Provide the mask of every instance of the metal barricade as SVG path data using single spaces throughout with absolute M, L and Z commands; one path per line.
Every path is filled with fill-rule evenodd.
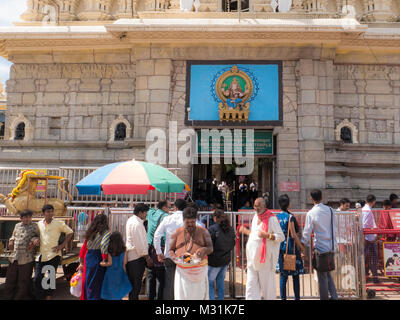
M 337 222 L 337 238 L 338 245 L 336 257 L 336 270 L 332 272 L 339 298 L 346 299 L 353 299 L 365 297 L 365 277 L 363 278 L 364 259 L 363 237 L 362 227 L 356 212 L 336 212 Z M 246 280 L 247 282 L 246 271 L 247 264 L 246 255 L 246 249 L 247 237 L 237 232 L 241 225 L 251 229 L 251 223 L 255 213 L 251 212 L 225 212 L 229 217 L 232 226 L 237 233 L 237 243 L 232 252 L 231 261 L 227 274 L 227 283 L 226 297 L 241 299 L 245 298 Z M 311 265 L 312 257 L 312 248 L 308 247 L 306 252 L 306 256 L 303 261 L 305 273 L 300 276 L 301 292 L 301 298 L 312 299 L 317 299 L 319 296 L 317 276 Z M 97 212 L 108 212 L 105 207 L 69 207 L 68 215 L 74 217 L 74 225 L 76 232 L 75 239 L 81 241 L 83 235 Z M 126 222 L 133 213 L 133 208 L 109 208 L 109 221 L 111 231 L 119 231 L 126 240 L 125 234 Z M 198 218 L 206 229 L 212 224 L 212 212 L 200 210 Z M 300 233 L 303 229 L 307 212 L 291 211 L 299 223 Z M 292 297 L 293 287 L 291 281 L 288 281 L 287 286 L 288 299 Z
M 339 298 L 346 299 L 354 299 L 359 298 L 362 292 L 361 287 L 362 283 L 358 272 L 360 264 L 359 229 L 356 213 L 352 212 L 336 212 L 337 223 L 338 250 L 336 256 L 336 269 L 331 273 L 334 280 Z M 246 236 L 240 235 L 232 258 L 232 271 L 231 296 L 234 298 L 244 298 L 246 285 L 246 270 L 247 264 L 245 252 L 247 239 Z M 303 299 L 319 298 L 318 282 L 316 272 L 312 267 L 312 249 L 311 246 L 306 249 L 305 259 L 303 261 L 305 274 L 300 275 L 301 290 L 300 294 Z M 232 213 L 232 226 L 238 231 L 241 226 L 251 229 L 251 223 L 254 213 L 244 212 Z M 301 233 L 305 223 L 306 212 L 291 211 L 298 222 Z M 287 285 L 288 299 L 292 290 L 291 281 L 287 281 Z M 312 238 L 309 242 L 312 243 Z
M 90 224 L 93 220 L 96 214 L 104 213 L 106 208 L 102 207 L 68 207 L 67 212 L 67 216 L 72 217 L 73 219 L 74 240 L 81 242 L 83 243 L 84 235 Z
M 360 244 L 365 245 L 365 260 L 363 259 L 362 264 L 364 271 L 363 279 L 364 283 L 364 294 L 369 298 L 375 297 L 376 292 L 400 292 L 400 285 L 399 281 L 400 273 L 400 261 L 397 257 L 400 251 L 400 230 L 399 226 L 400 214 L 400 209 L 385 210 L 379 209 L 372 209 L 375 221 L 376 228 L 367 229 L 363 229 L 363 235 Z

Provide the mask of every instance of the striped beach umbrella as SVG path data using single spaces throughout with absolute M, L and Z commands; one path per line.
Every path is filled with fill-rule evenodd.
M 76 186 L 80 195 L 100 195 L 102 190 L 105 195 L 118 194 L 132 195 L 139 194 L 146 194 L 150 190 L 158 190 L 159 192 L 172 193 L 182 192 L 185 189 L 190 190 L 188 186 L 179 178 L 167 169 L 158 165 L 146 162 L 133 160 L 131 161 L 112 163 L 97 169 L 76 184 Z

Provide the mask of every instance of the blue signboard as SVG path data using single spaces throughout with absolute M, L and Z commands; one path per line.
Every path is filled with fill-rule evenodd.
M 281 73 L 282 66 L 281 62 L 236 62 L 227 63 L 217 61 L 197 62 L 188 62 L 188 87 L 186 120 L 187 124 L 212 125 L 282 125 L 282 78 Z

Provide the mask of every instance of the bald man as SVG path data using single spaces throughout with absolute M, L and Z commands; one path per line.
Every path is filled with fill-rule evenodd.
M 246 300 L 261 300 L 262 297 L 265 300 L 275 300 L 277 295 L 276 288 L 275 270 L 279 255 L 280 244 L 284 239 L 284 235 L 282 231 L 278 220 L 274 214 L 266 208 L 266 204 L 264 198 L 257 198 L 254 203 L 256 214 L 252 221 L 251 231 L 241 226 L 239 231 L 248 235 L 249 237 L 246 248 L 247 262 L 247 273 Z

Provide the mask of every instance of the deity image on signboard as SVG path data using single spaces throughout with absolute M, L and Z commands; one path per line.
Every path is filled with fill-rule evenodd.
M 244 95 L 248 94 L 249 91 L 248 86 L 243 79 L 236 76 L 234 77 L 229 77 L 223 82 L 221 90 L 223 95 L 227 98 L 226 102 L 230 108 L 234 108 L 238 106 L 241 111 L 241 105 L 242 99 Z M 238 78 L 242 82 L 242 86 L 240 84 Z M 243 83 L 244 85 L 244 90 L 242 89 Z M 224 89 L 227 88 L 226 90 Z
M 230 70 L 222 74 L 217 81 L 216 86 L 216 92 L 221 101 L 219 104 L 219 115 L 220 121 L 242 121 L 247 122 L 250 110 L 250 105 L 247 101 L 250 97 L 253 91 L 253 84 L 251 78 L 243 71 L 238 69 L 238 68 L 235 64 Z
M 229 126 L 236 125 L 245 127 L 256 125 L 261 126 L 282 125 L 282 103 L 283 99 L 282 86 L 282 61 L 187 61 L 187 86 L 185 123 L 192 125 L 219 126 Z

